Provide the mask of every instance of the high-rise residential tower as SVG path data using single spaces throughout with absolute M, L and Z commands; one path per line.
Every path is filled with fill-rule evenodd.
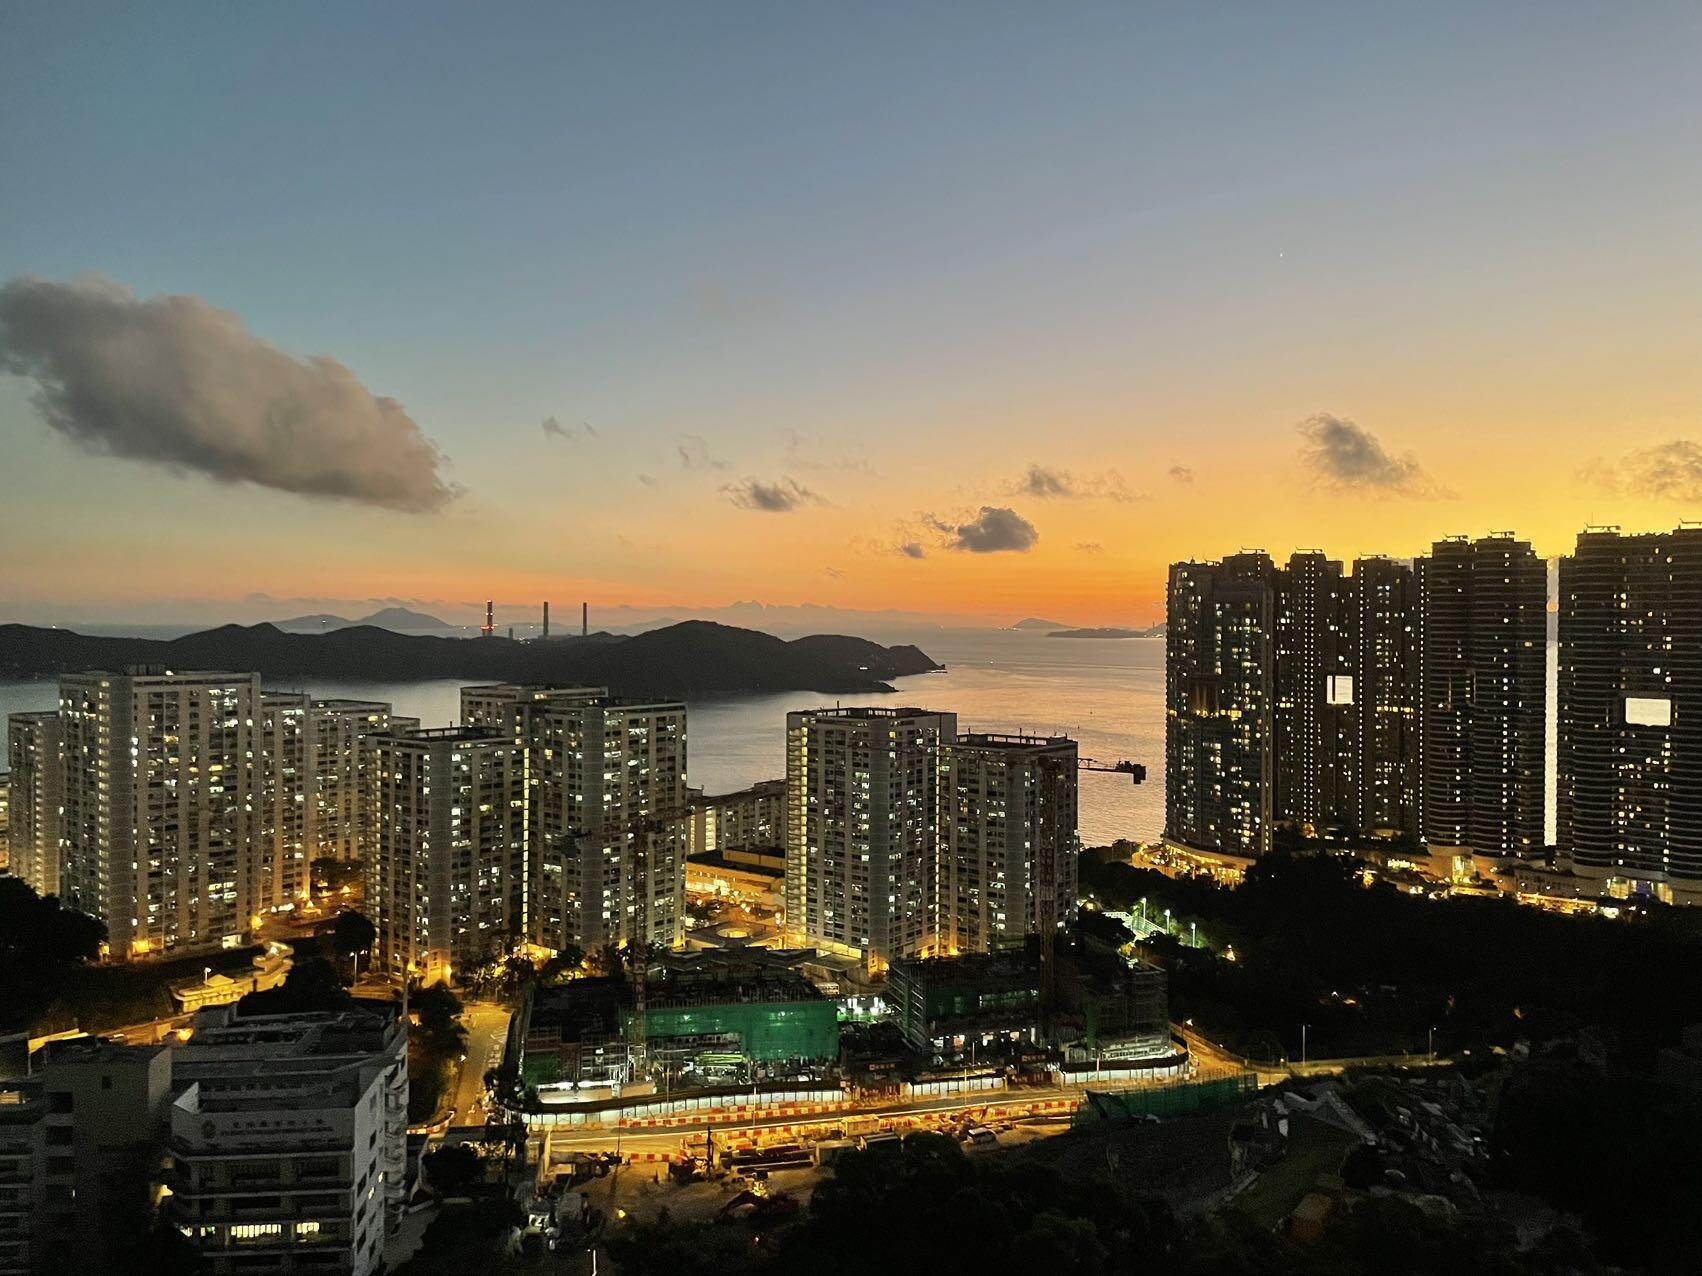
M 1314 549 L 1292 554 L 1285 569 L 1272 573 L 1274 596 L 1272 658 L 1274 663 L 1272 820 L 1310 832 L 1352 822 L 1355 786 L 1353 736 L 1357 725 L 1353 689 L 1353 581 L 1343 574 L 1343 564 Z
M 861 958 L 872 970 L 881 970 L 895 957 L 923 953 L 935 943 L 929 908 L 937 852 L 942 744 L 957 737 L 957 715 L 910 708 L 847 707 L 788 713 L 787 722 L 786 927 L 796 941 Z
M 1572 854 L 1575 871 L 1630 891 L 1645 891 L 1673 901 L 1702 903 L 1702 525 L 1686 524 L 1667 534 L 1625 535 L 1616 528 L 1592 528 L 1579 535 L 1575 552 L 1559 562 L 1557 844 Z
M 67 903 L 106 922 L 110 951 L 117 956 L 242 943 L 263 900 L 256 814 L 256 724 L 260 702 L 259 675 L 215 672 L 175 673 L 140 666 L 130 672 L 66 675 L 60 682 L 60 715 L 64 744 L 64 809 L 61 874 Z
M 474 727 L 374 734 L 365 739 L 370 832 L 366 864 L 366 907 L 378 931 L 379 961 L 392 976 L 412 975 L 432 983 L 501 956 L 526 940 L 525 915 L 517 906 L 526 869 L 523 830 L 524 791 L 519 748 L 507 735 Z
M 8 721 L 9 787 L 9 823 L 10 871 L 43 895 L 62 893 L 60 845 L 64 796 L 63 733 L 57 711 L 10 714 Z
M 638 942 L 673 947 L 683 940 L 685 867 L 689 824 L 686 708 L 682 703 L 593 696 L 551 698 L 531 706 L 527 731 L 533 792 L 528 863 L 533 942 L 556 951 L 571 945 L 589 951 L 604 944 Z
M 1170 569 L 1167 603 L 1166 674 L 1166 840 L 1190 849 L 1252 857 L 1269 850 L 1273 817 L 1275 669 L 1275 572 L 1269 556 L 1259 550 L 1231 556 L 1215 563 L 1177 562 Z
M 310 897 L 309 854 L 312 848 L 312 728 L 309 697 L 304 693 L 263 691 L 255 731 L 257 759 L 254 798 L 258 816 L 259 872 L 256 912 L 293 908 Z
M 1297 552 L 1279 569 L 1261 552 L 1242 553 L 1214 563 L 1178 563 L 1171 568 L 1167 649 L 1167 841 L 1187 851 L 1246 857 L 1269 851 L 1279 828 L 1310 836 L 1345 830 L 1375 837 L 1414 836 L 1418 826 L 1418 603 L 1412 567 L 1382 558 L 1360 558 L 1348 576 L 1339 562 L 1313 550 Z
M 968 732 L 942 743 L 939 794 L 941 807 L 935 863 L 930 873 L 932 954 L 982 952 L 1021 941 L 1028 935 L 1055 931 L 1075 914 L 1079 849 L 1077 830 L 1078 753 L 1073 739 Z
M 1351 697 L 1353 702 L 1351 823 L 1366 834 L 1417 837 L 1419 827 L 1420 785 L 1419 745 L 1420 625 L 1418 591 L 1414 570 L 1410 564 L 1379 557 L 1362 557 L 1353 564 L 1351 604 Z
M 392 706 L 385 702 L 348 699 L 320 699 L 312 702 L 310 715 L 312 760 L 311 805 L 312 857 L 346 861 L 363 859 L 367 829 L 363 822 L 363 773 L 366 757 L 362 743 L 367 737 L 392 730 Z
M 1422 598 L 1422 656 L 1421 759 L 1423 792 L 1422 835 L 1432 849 L 1489 856 L 1525 855 L 1543 846 L 1546 690 L 1547 568 L 1528 543 L 1506 532 L 1472 541 L 1457 537 L 1441 541 L 1416 565 Z

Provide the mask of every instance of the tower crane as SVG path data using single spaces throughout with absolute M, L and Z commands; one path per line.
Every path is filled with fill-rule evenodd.
M 1080 757 L 1077 761 L 1078 770 L 1084 771 L 1123 774 L 1129 775 L 1133 784 L 1140 784 L 1146 779 L 1147 771 L 1145 765 L 1127 760 L 1120 760 L 1113 762 L 1106 762 L 1086 757 Z

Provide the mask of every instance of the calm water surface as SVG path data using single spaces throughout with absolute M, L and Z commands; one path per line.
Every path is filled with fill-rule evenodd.
M 1150 777 L 1141 786 L 1115 774 L 1084 773 L 1081 777 L 1080 824 L 1085 844 L 1103 844 L 1119 837 L 1156 838 L 1163 824 L 1163 639 L 1052 639 L 1040 632 L 940 631 L 885 642 L 913 641 L 947 667 L 946 671 L 897 680 L 896 694 L 835 697 L 795 693 L 700 700 L 689 703 L 689 781 L 714 794 L 784 774 L 784 721 L 787 711 L 827 704 L 909 706 L 958 713 L 961 729 L 1069 734 L 1079 741 L 1082 754 L 1108 762 L 1127 759 L 1146 764 Z M 302 688 L 318 696 L 388 700 L 398 713 L 418 716 L 426 726 L 448 725 L 458 717 L 460 680 L 390 683 L 311 682 Z M 56 707 L 55 682 L 0 682 L 0 733 L 6 713 Z

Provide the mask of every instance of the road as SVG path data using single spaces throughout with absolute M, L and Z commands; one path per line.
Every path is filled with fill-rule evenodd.
M 467 1032 L 467 1047 L 457 1083 L 452 1092 L 450 1101 L 456 1113 L 456 1125 L 483 1125 L 486 1113 L 485 1073 L 500 1064 L 512 1012 L 507 1007 L 487 1002 L 467 1002 L 460 1019 Z
M 1448 1063 L 1446 1058 L 1420 1054 L 1398 1054 L 1344 1058 L 1312 1059 L 1304 1063 L 1292 1060 L 1286 1063 L 1274 1064 L 1244 1060 L 1184 1025 L 1173 1025 L 1174 1029 L 1186 1042 L 1195 1065 L 1203 1072 L 1254 1071 L 1261 1088 L 1295 1078 L 1341 1075 L 1351 1068 L 1412 1068 L 1438 1066 Z
M 620 1129 L 609 1127 L 556 1127 L 551 1136 L 551 1147 L 560 1150 L 614 1150 L 618 1144 L 622 1153 L 678 1152 L 682 1136 L 713 1130 L 725 1133 L 735 1129 L 742 1132 L 805 1124 L 833 1125 L 850 1118 L 910 1117 L 996 1107 L 1011 1109 L 1027 1104 L 1058 1100 L 1080 1100 L 1087 1090 L 1103 1091 L 1162 1086 L 1169 1082 L 1138 1082 L 1121 1085 L 1109 1077 L 1073 1086 L 1024 1088 L 932 1097 L 917 1100 L 856 1107 L 837 1114 L 806 1116 L 785 1113 L 748 1121 L 694 1121 L 659 1129 Z

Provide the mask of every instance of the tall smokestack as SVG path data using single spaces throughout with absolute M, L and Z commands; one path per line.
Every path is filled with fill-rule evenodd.
M 542 638 L 548 639 L 550 630 L 550 605 L 547 600 L 543 602 L 542 625 Z
M 588 602 L 582 602 L 582 637 L 588 637 Z

